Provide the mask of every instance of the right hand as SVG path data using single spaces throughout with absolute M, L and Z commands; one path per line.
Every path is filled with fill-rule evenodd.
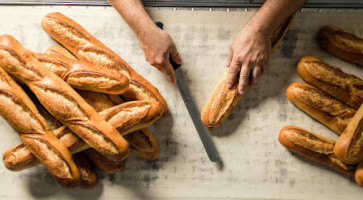
M 173 68 L 169 60 L 169 56 L 177 64 L 182 64 L 182 60 L 178 52 L 175 44 L 169 34 L 155 26 L 155 27 L 150 29 L 139 37 L 139 41 L 142 49 L 143 49 L 146 61 L 148 61 L 151 65 L 155 67 L 160 71 L 164 73 L 168 76 L 170 82 L 174 84 L 176 83 L 176 79 Z

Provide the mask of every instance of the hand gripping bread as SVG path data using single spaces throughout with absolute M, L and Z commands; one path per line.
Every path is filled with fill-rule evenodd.
M 111 71 L 102 69 L 95 66 L 89 63 L 80 61 L 63 56 L 55 55 L 50 55 L 38 53 L 34 53 L 35 57 L 45 66 L 58 76 L 68 83 L 71 87 L 83 90 L 87 90 L 111 94 L 121 94 L 125 92 L 128 88 L 128 79 L 125 75 Z
M 352 119 L 349 123 L 347 127 L 339 138 L 336 144 L 334 149 L 334 153 L 339 159 L 345 163 L 350 164 L 356 164 L 363 160 L 363 103 Z
M 328 95 L 320 90 L 312 86 L 305 83 L 299 82 L 295 82 L 289 86 L 286 91 L 286 95 L 289 100 L 299 108 L 334 131 L 340 135 L 346 128 L 356 112 L 357 111 L 336 100 L 332 97 Z
M 223 123 L 232 112 L 234 108 L 243 96 L 238 93 L 237 88 L 229 89 L 226 84 L 228 71 L 231 68 L 228 68 L 223 75 L 221 79 L 218 83 L 217 86 L 210 97 L 207 103 L 203 109 L 201 113 L 201 119 L 203 123 L 206 127 L 210 129 L 214 129 L 218 127 L 223 124 Z M 291 16 L 281 25 L 279 29 L 275 31 L 271 39 L 271 43 L 272 47 L 271 54 L 273 53 L 276 48 L 291 24 L 294 16 Z
M 24 49 L 13 37 L 6 35 L 0 36 L 0 66 L 5 70 L 29 86 L 29 87 L 39 100 L 44 107 L 58 120 L 79 136 L 84 141 L 103 155 L 113 160 L 121 160 L 126 158 L 129 153 L 129 147 L 127 142 L 117 131 L 112 125 L 108 123 L 77 93 L 66 83 L 38 61 L 29 50 Z
M 137 101 L 129 102 L 109 108 L 99 113 L 101 117 L 105 119 L 120 131 L 121 135 L 125 135 L 139 129 L 145 128 L 155 122 L 161 114 L 162 114 L 157 102 Z M 5 152 L 3 156 L 5 165 L 8 169 L 17 171 L 29 168 L 37 164 L 35 160 L 37 159 L 24 147 L 18 146 L 19 147 L 14 147 Z M 72 153 L 76 153 L 84 150 L 90 147 L 85 144 L 83 140 L 82 140 L 66 127 L 61 127 L 53 132 L 56 134 L 56 135 L 64 145 L 70 149 Z M 149 143 L 154 145 L 153 148 L 155 148 L 155 143 Z
M 320 29 L 318 35 L 318 39 L 321 46 L 322 47 L 334 55 L 347 61 L 355 63 L 363 66 L 363 39 L 358 37 L 353 34 L 343 30 L 337 27 L 329 25 L 326 25 Z
M 333 150 L 335 143 L 333 140 L 330 140 L 320 136 L 298 127 L 292 126 L 286 126 L 280 131 L 279 138 L 280 143 L 288 149 L 298 154 L 329 167 L 345 175 L 353 177 L 355 172 L 356 167 L 354 166 L 345 164 L 333 155 Z
M 98 182 L 98 178 L 93 165 L 88 157 L 82 152 L 81 152 L 74 155 L 73 156 L 75 162 L 80 172 L 81 177 L 80 186 L 81 188 L 86 189 L 90 189 L 96 186 Z
M 78 184 L 80 176 L 78 169 L 72 159 L 71 154 L 68 150 L 54 135 L 47 123 L 38 111 L 36 107 L 21 88 L 1 67 L 0 69 L 0 114 L 19 134 L 22 141 L 26 146 L 48 169 L 58 182 L 60 182 L 63 186 L 72 187 Z M 29 164 L 33 164 L 30 160 Z
M 86 61 L 95 65 L 109 70 L 116 71 L 125 75 L 130 79 L 129 89 L 121 95 L 128 100 L 139 100 L 158 101 L 163 109 L 163 117 L 168 111 L 166 102 L 157 89 L 149 82 L 137 73 L 119 56 L 103 44 L 89 33 L 82 27 L 74 21 L 67 17 L 59 13 L 50 13 L 45 16 L 42 21 L 42 27 L 49 35 L 69 50 L 82 61 Z
M 359 163 L 361 164 L 359 164 L 355 173 L 355 179 L 358 185 L 362 187 L 363 187 L 363 161 L 361 162 Z
M 357 110 L 363 101 L 363 80 L 353 75 L 345 73 L 338 68 L 330 65 L 326 63 L 318 58 L 310 56 L 307 56 L 300 59 L 297 67 L 297 71 L 301 78 L 308 83 L 320 89 L 344 103 L 350 106 Z

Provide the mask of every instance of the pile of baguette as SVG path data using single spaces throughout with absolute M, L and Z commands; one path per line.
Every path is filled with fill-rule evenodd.
M 57 46 L 50 46 L 45 53 L 36 53 L 24 48 L 14 37 L 7 35 L 0 36 L 0 114 L 15 130 L 20 136 L 22 143 L 6 151 L 3 155 L 4 164 L 10 171 L 19 171 L 43 164 L 62 186 L 71 188 L 79 186 L 86 189 L 94 187 L 98 181 L 94 166 L 108 173 L 114 173 L 122 169 L 131 150 L 143 158 L 150 160 L 156 159 L 159 152 L 158 143 L 147 127 L 164 117 L 168 111 L 166 102 L 155 87 L 131 68 L 123 59 L 99 41 L 78 24 L 69 18 L 59 13 L 50 13 L 43 18 L 41 24 L 43 29 L 54 39 L 65 47 Z
M 290 150 L 310 159 L 330 167 L 347 176 L 355 177 L 356 182 L 363 187 L 363 80 L 356 76 L 344 72 L 337 67 L 332 66 L 317 57 L 308 56 L 301 58 L 297 66 L 297 73 L 307 83 L 299 82 L 295 82 L 288 87 L 286 91 L 287 98 L 296 106 L 318 121 L 325 125 L 339 135 L 339 139 L 335 141 L 328 139 L 299 127 L 293 126 L 289 126 L 285 127 L 280 131 L 279 138 L 280 143 Z M 338 57 L 359 65 L 363 65 L 363 39 L 334 26 L 324 26 L 319 32 L 318 37 L 320 45 L 325 49 Z

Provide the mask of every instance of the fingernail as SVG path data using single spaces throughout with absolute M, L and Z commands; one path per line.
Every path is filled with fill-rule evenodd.
M 228 83 L 227 86 L 230 90 L 232 88 L 232 84 L 230 83 Z
M 241 96 L 244 92 L 243 90 L 239 90 L 238 92 Z

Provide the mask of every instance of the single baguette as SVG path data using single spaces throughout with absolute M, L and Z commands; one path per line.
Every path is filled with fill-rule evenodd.
M 45 66 L 58 76 L 68 83 L 71 87 L 83 90 L 87 90 L 104 93 L 113 94 L 122 94 L 128 89 L 129 81 L 125 75 L 100 68 L 97 67 L 89 63 L 80 61 L 73 59 L 68 58 L 64 56 L 54 55 L 50 55 L 38 53 L 34 53 L 35 57 Z
M 159 146 L 157 141 L 151 132 L 148 128 L 145 128 L 141 129 L 131 133 L 124 136 L 127 141 L 129 142 L 130 146 L 130 147 L 136 154 L 145 159 L 150 160 L 154 160 L 158 157 L 159 153 Z
M 362 187 L 363 187 L 363 161 L 361 162 L 359 163 L 361 164 L 359 164 L 355 173 L 355 179 L 358 185 Z
M 60 184 L 66 187 L 73 187 L 77 185 L 80 178 L 79 172 L 68 149 L 56 138 L 45 120 L 40 114 L 36 107 L 31 100 L 14 80 L 0 67 L 0 114 L 18 133 L 22 141 L 32 154 L 43 163 Z M 0 60 L 4 59 L 0 55 Z
M 295 82 L 286 89 L 286 96 L 292 103 L 315 119 L 319 121 L 340 135 L 346 128 L 356 112 L 357 111 L 336 100 L 332 97 L 328 95 L 320 90 L 312 86 L 305 83 L 299 82 Z
M 112 174 L 117 172 L 121 170 L 125 167 L 125 160 L 119 161 L 115 161 L 108 159 L 105 157 L 101 155 L 96 151 L 94 149 L 90 148 L 91 149 L 87 149 L 85 152 L 87 155 L 95 165 L 98 168 L 104 172 Z
M 363 102 L 363 80 L 353 75 L 345 73 L 338 68 L 330 65 L 318 58 L 310 56 L 307 56 L 300 59 L 297 67 L 297 71 L 301 78 L 308 83 L 322 90 L 333 97 L 350 106 L 355 109 L 358 109 Z
M 97 185 L 98 181 L 98 178 L 94 167 L 90 159 L 82 152 L 73 155 L 73 158 L 80 172 L 81 177 L 80 186 L 81 188 L 85 189 L 89 189 L 93 188 Z
M 344 163 L 334 156 L 333 152 L 335 141 L 328 139 L 310 132 L 301 128 L 294 126 L 286 126 L 280 131 L 279 138 L 280 143 L 288 149 L 296 153 L 316 162 L 320 163 L 333 169 L 345 175 L 353 177 L 355 172 L 356 167 L 351 165 L 344 164 Z
M 228 88 L 226 83 L 227 79 L 228 71 L 231 68 L 228 68 L 223 75 L 202 111 L 201 114 L 201 119 L 203 123 L 207 128 L 212 129 L 218 128 L 221 124 L 222 125 L 227 118 L 232 112 L 237 104 L 243 96 L 239 94 L 236 87 L 232 89 Z M 279 29 L 275 31 L 271 40 L 272 49 L 271 51 L 271 55 L 273 54 L 292 22 L 294 15 L 286 20 L 279 28 Z M 247 86 L 246 91 L 249 90 Z
M 44 107 L 58 120 L 79 136 L 84 141 L 103 155 L 113 160 L 123 160 L 129 155 L 129 146 L 127 142 L 117 131 L 112 125 L 108 123 L 77 93 L 65 82 L 51 71 L 40 63 L 29 50 L 24 49 L 13 37 L 7 35 L 0 36 L 0 64 L 3 69 L 23 82 L 29 87 L 39 100 Z
M 163 116 L 167 115 L 168 110 L 166 101 L 165 100 L 154 86 L 144 78 L 133 70 L 122 58 L 98 40 L 77 23 L 71 19 L 59 13 L 49 13 L 42 19 L 42 27 L 49 35 L 69 50 L 82 61 L 88 62 L 103 68 L 121 73 L 129 77 L 130 80 L 129 89 L 121 95 L 128 100 L 139 100 L 158 101 L 163 111 Z
M 339 28 L 331 25 L 326 25 L 319 30 L 318 37 L 319 45 L 332 54 L 338 57 L 347 61 L 355 63 L 363 66 L 363 39 L 358 37 L 355 35 Z
M 129 102 L 109 108 L 99 113 L 99 114 L 116 128 L 121 131 L 120 133 L 124 136 L 136 130 L 145 128 L 155 122 L 161 114 L 162 114 L 157 102 L 137 101 Z M 29 168 L 39 164 L 34 157 L 24 146 L 20 145 L 7 150 L 4 154 L 3 158 L 5 166 L 10 170 L 17 171 Z M 69 148 L 72 153 L 76 153 L 89 148 L 87 144 L 70 130 L 64 126 L 54 131 L 55 134 L 64 145 Z M 156 148 L 154 143 L 154 148 Z
M 363 160 L 363 103 L 352 119 L 349 123 L 347 127 L 339 138 L 336 144 L 334 149 L 334 153 L 339 159 L 345 163 L 350 164 L 356 164 Z

